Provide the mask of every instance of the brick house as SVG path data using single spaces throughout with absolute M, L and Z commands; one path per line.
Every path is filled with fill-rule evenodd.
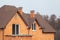
M 23 12 L 22 7 L 18 8 L 17 8 L 13 6 L 5 5 L 1 7 L 0 10 L 0 40 L 54 40 L 54 34 L 56 31 L 50 26 L 52 25 L 50 25 L 43 19 L 41 15 L 37 13 L 35 14 L 34 10 L 31 10 L 29 14 Z

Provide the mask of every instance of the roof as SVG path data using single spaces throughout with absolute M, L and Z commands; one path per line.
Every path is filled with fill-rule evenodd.
M 38 24 L 42 29 L 43 27 L 42 31 L 43 29 L 43 32 L 56 32 L 52 27 L 52 26 L 48 24 L 45 20 L 43 20 L 42 16 L 38 14 L 35 14 L 35 17 L 31 18 L 30 15 L 31 14 L 27 14 L 23 12 L 22 16 L 18 11 L 19 16 L 23 19 L 24 23 L 30 28 L 33 22 L 36 20 Z M 0 28 L 5 28 L 5 27 L 9 22 L 13 16 L 17 13 L 17 8 L 13 6 L 5 5 L 4 6 L 0 8 Z
M 41 15 L 37 14 L 35 14 L 35 17 L 31 18 L 30 19 L 30 14 L 23 13 L 23 15 L 22 15 L 28 26 L 28 27 L 32 27 L 31 26 L 35 20 L 36 20 L 38 24 L 43 30 L 43 32 L 56 32 L 51 25 L 47 24 L 49 23 L 43 19 Z
M 4 28 L 6 25 L 14 15 L 17 11 L 16 7 L 7 5 L 4 5 L 4 6 L 0 8 L 0 28 Z

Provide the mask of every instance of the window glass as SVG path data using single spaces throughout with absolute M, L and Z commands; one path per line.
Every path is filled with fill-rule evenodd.
M 16 25 L 16 34 L 19 34 L 19 25 Z
M 34 22 L 32 25 L 32 30 L 36 30 L 36 24 Z
M 12 27 L 12 34 L 15 34 L 15 24 L 13 24 Z
M 12 24 L 12 34 L 13 34 L 16 35 L 14 34 L 19 34 L 19 25 L 17 24 Z

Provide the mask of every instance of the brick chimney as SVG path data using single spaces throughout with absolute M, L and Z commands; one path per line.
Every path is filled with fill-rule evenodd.
M 32 17 L 33 19 L 35 11 L 33 10 L 31 10 L 30 13 L 30 17 Z
M 22 16 L 23 12 L 23 11 L 22 7 L 20 7 L 19 6 L 18 11 Z

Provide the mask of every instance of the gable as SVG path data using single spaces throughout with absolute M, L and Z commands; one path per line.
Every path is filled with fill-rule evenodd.
M 12 34 L 12 24 L 18 24 L 19 26 L 19 34 L 23 34 L 22 33 L 24 34 L 25 33 L 26 35 L 27 31 L 27 27 L 23 20 L 21 18 L 17 12 L 11 19 L 6 26 L 4 30 L 4 33 L 5 35 Z M 8 31 L 8 32 L 7 33 L 7 31 Z
M 34 30 L 33 32 L 32 27 L 29 32 L 30 32 L 31 35 L 33 35 L 32 38 L 32 40 L 50 40 L 48 39 L 54 40 L 54 33 L 44 33 L 42 28 L 41 30 L 41 25 L 40 27 L 36 21 L 34 21 L 36 24 L 36 30 Z

